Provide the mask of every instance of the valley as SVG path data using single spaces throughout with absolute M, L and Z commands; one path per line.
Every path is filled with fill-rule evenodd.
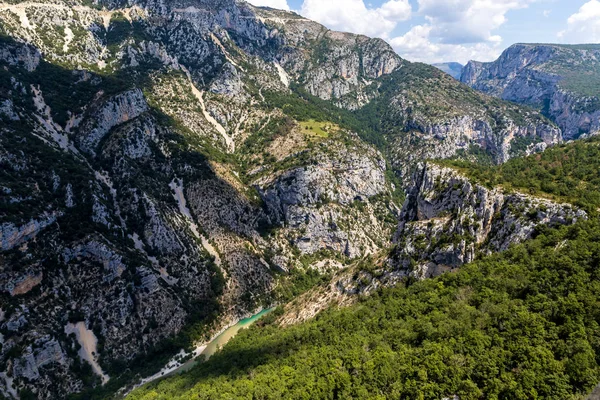
M 334 31 L 295 13 L 231 0 L 43 0 L 0 2 L 0 399 L 371 398 L 473 399 L 478 398 L 584 398 L 600 381 L 597 292 L 599 171 L 593 95 L 564 61 L 583 57 L 592 66 L 596 48 L 516 45 L 505 54 L 532 60 L 505 73 L 506 63 L 468 63 L 458 81 L 434 66 L 406 61 L 384 40 Z M 545 84 L 545 93 L 527 93 L 521 74 Z M 458 65 L 437 65 L 457 75 Z M 569 111 L 557 106 L 568 97 Z

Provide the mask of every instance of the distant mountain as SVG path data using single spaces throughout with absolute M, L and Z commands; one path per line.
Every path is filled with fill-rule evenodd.
M 515 44 L 509 48 L 495 62 L 485 63 L 470 61 L 462 72 L 461 81 L 476 89 L 503 99 L 529 105 L 539 109 L 547 116 L 554 120 L 562 130 L 564 139 L 573 139 L 585 134 L 592 134 L 600 132 L 600 45 Z
M 464 66 L 462 64 L 455 62 L 449 62 L 445 63 L 437 63 L 432 65 L 453 77 L 458 80 L 460 80 Z

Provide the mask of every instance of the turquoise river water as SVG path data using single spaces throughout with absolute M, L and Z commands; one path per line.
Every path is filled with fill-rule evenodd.
M 182 366 L 167 375 L 171 375 L 187 371 L 189 370 L 199 362 L 206 360 L 209 358 L 230 340 L 237 335 L 238 332 L 242 329 L 247 328 L 257 321 L 257 320 L 273 311 L 274 308 L 264 310 L 257 314 L 245 319 L 240 320 L 239 322 L 224 331 L 209 343 L 199 356 L 186 362 Z

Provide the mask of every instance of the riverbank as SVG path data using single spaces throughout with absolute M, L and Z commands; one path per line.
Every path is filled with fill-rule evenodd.
M 230 323 L 225 326 L 211 338 L 208 342 L 198 345 L 192 352 L 188 353 L 182 350 L 165 365 L 160 371 L 153 375 L 143 379 L 131 388 L 127 390 L 123 397 L 125 397 L 132 391 L 139 387 L 159 379 L 178 373 L 187 371 L 192 368 L 198 363 L 208 359 L 230 340 L 237 335 L 241 329 L 248 328 L 262 317 L 272 312 L 274 308 L 264 309 L 254 314 L 248 314 L 249 316 Z M 181 362 L 182 359 L 188 359 L 184 363 Z

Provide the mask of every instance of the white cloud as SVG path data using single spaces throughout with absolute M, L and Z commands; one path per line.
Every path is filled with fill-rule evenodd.
M 357 33 L 375 37 L 388 38 L 399 22 L 409 20 L 412 10 L 408 0 L 389 0 L 378 8 L 370 8 L 366 6 L 363 0 L 304 0 L 300 13 L 305 17 L 319 22 L 333 30 Z
M 525 8 L 535 0 L 419 0 L 419 13 L 425 16 L 429 23 L 433 28 L 430 36 L 444 43 L 457 44 L 491 42 L 497 42 L 499 37 L 492 33 L 506 22 L 506 13 L 511 10 Z
M 411 61 L 428 63 L 453 61 L 465 64 L 470 60 L 487 61 L 495 60 L 500 54 L 502 50 L 500 43 L 496 41 L 492 41 L 484 43 L 468 44 L 451 44 L 431 41 L 431 32 L 435 29 L 431 26 L 426 24 L 413 27 L 409 32 L 402 36 L 391 39 L 390 43 L 401 56 Z
M 258 6 L 269 7 L 277 9 L 286 10 L 290 10 L 290 8 L 287 2 L 287 0 L 246 0 L 251 4 Z
M 558 33 L 558 37 L 565 42 L 576 43 L 587 43 L 600 41 L 600 1 L 596 0 L 592 0 L 582 5 L 578 12 L 570 16 L 567 21 L 567 29 Z
M 426 23 L 414 27 L 404 35 L 390 40 L 391 44 L 401 56 L 413 61 L 429 62 L 456 61 L 464 63 L 472 59 L 483 61 L 491 61 L 498 57 L 501 51 L 502 37 L 494 32 L 506 22 L 506 15 L 509 11 L 528 7 L 534 0 L 418 0 L 419 8 L 418 13 L 426 19 Z

